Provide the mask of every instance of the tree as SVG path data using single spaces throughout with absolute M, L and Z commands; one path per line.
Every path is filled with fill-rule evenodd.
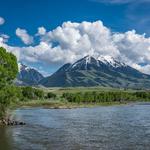
M 8 85 L 12 83 L 11 82 L 15 79 L 18 72 L 18 68 L 17 61 L 16 57 L 11 53 L 5 51 L 7 50 L 1 47 L 0 48 L 0 88 L 4 88 L 3 87 Z
M 22 96 L 21 101 L 25 101 L 32 100 L 43 99 L 44 97 L 44 91 L 40 89 L 35 88 L 28 86 L 24 87 L 21 88 L 21 92 Z
M 16 57 L 11 53 L 7 52 L 3 47 L 0 47 L 0 118 L 1 120 L 4 116 L 8 107 L 11 103 L 11 102 L 16 94 L 16 92 L 14 90 L 13 86 L 11 86 L 13 80 L 15 79 L 18 72 L 18 68 L 17 61 Z

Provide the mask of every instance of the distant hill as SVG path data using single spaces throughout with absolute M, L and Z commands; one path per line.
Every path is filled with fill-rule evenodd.
M 39 84 L 42 84 L 43 86 L 50 87 L 64 87 L 89 86 L 99 86 L 125 88 L 150 88 L 150 75 L 145 74 L 129 66 L 124 63 L 117 60 L 109 56 L 101 56 L 97 59 L 91 56 L 87 56 L 72 64 L 68 63 L 64 65 L 53 74 L 51 76 L 47 77 L 40 80 L 40 78 L 42 78 L 42 75 L 39 79 Z

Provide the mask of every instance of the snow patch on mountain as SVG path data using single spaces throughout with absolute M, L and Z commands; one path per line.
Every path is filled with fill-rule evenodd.
M 98 59 L 100 61 L 107 65 L 109 65 L 115 68 L 121 67 L 125 67 L 128 66 L 124 63 L 113 58 L 113 57 L 107 55 L 105 56 L 99 56 Z
M 35 69 L 31 67 L 29 67 L 21 63 L 18 63 L 18 68 L 19 72 L 17 76 L 17 79 L 15 83 L 18 85 L 37 85 L 40 80 L 44 78 L 42 74 Z
M 18 63 L 18 69 L 20 73 L 22 70 L 28 71 L 35 68 L 29 67 L 21 63 Z
M 89 63 L 91 63 L 91 57 L 89 55 L 84 59 L 86 59 L 85 64 L 86 62 L 85 69 L 87 69 L 88 62 Z
M 85 65 L 85 69 L 87 69 L 87 65 L 91 63 L 91 57 L 92 56 L 88 55 L 83 58 L 74 63 L 69 67 L 71 68 L 75 68 L 76 66 Z
M 107 55 L 108 56 L 104 56 L 102 55 L 97 58 L 97 59 L 92 56 L 88 55 L 83 58 L 77 61 L 70 66 L 69 69 L 75 69 L 73 68 L 84 66 L 85 71 L 86 70 L 88 69 L 88 65 L 91 64 L 93 64 L 99 67 L 102 63 L 108 66 L 110 66 L 114 68 L 122 67 L 126 67 L 127 65 L 124 63 L 120 61 L 119 61 L 112 57 Z

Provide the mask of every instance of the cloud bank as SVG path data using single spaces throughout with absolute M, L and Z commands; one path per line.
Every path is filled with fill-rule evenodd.
M 62 25 L 51 31 L 46 32 L 46 29 L 42 27 L 38 29 L 38 33 L 40 36 L 40 42 L 35 46 L 15 47 L 9 46 L 4 40 L 2 36 L 0 39 L 0 46 L 3 46 L 16 55 L 19 61 L 36 62 L 44 62 L 47 64 L 63 64 L 69 62 L 73 62 L 87 55 L 91 55 L 97 58 L 101 55 L 109 55 L 115 58 L 119 59 L 129 65 L 143 72 L 150 74 L 150 37 L 146 37 L 145 34 L 137 34 L 135 30 L 128 31 L 124 33 L 111 32 L 113 31 L 104 25 L 102 21 L 88 22 L 85 21 L 80 23 L 64 22 Z M 23 40 L 25 44 L 33 43 L 33 39 L 28 35 L 26 30 L 20 29 L 18 28 L 16 31 L 18 36 Z

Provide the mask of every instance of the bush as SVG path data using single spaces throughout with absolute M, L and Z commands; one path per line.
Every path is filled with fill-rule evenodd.
M 43 99 L 44 97 L 44 92 L 42 90 L 30 87 L 22 87 L 22 97 L 23 99 L 21 100 L 28 100 L 26 99 L 31 100 L 32 100 L 35 99 L 33 100 L 38 99 Z
M 56 98 L 56 94 L 52 93 L 53 92 L 48 92 L 46 96 L 47 99 L 54 98 L 55 99 Z

